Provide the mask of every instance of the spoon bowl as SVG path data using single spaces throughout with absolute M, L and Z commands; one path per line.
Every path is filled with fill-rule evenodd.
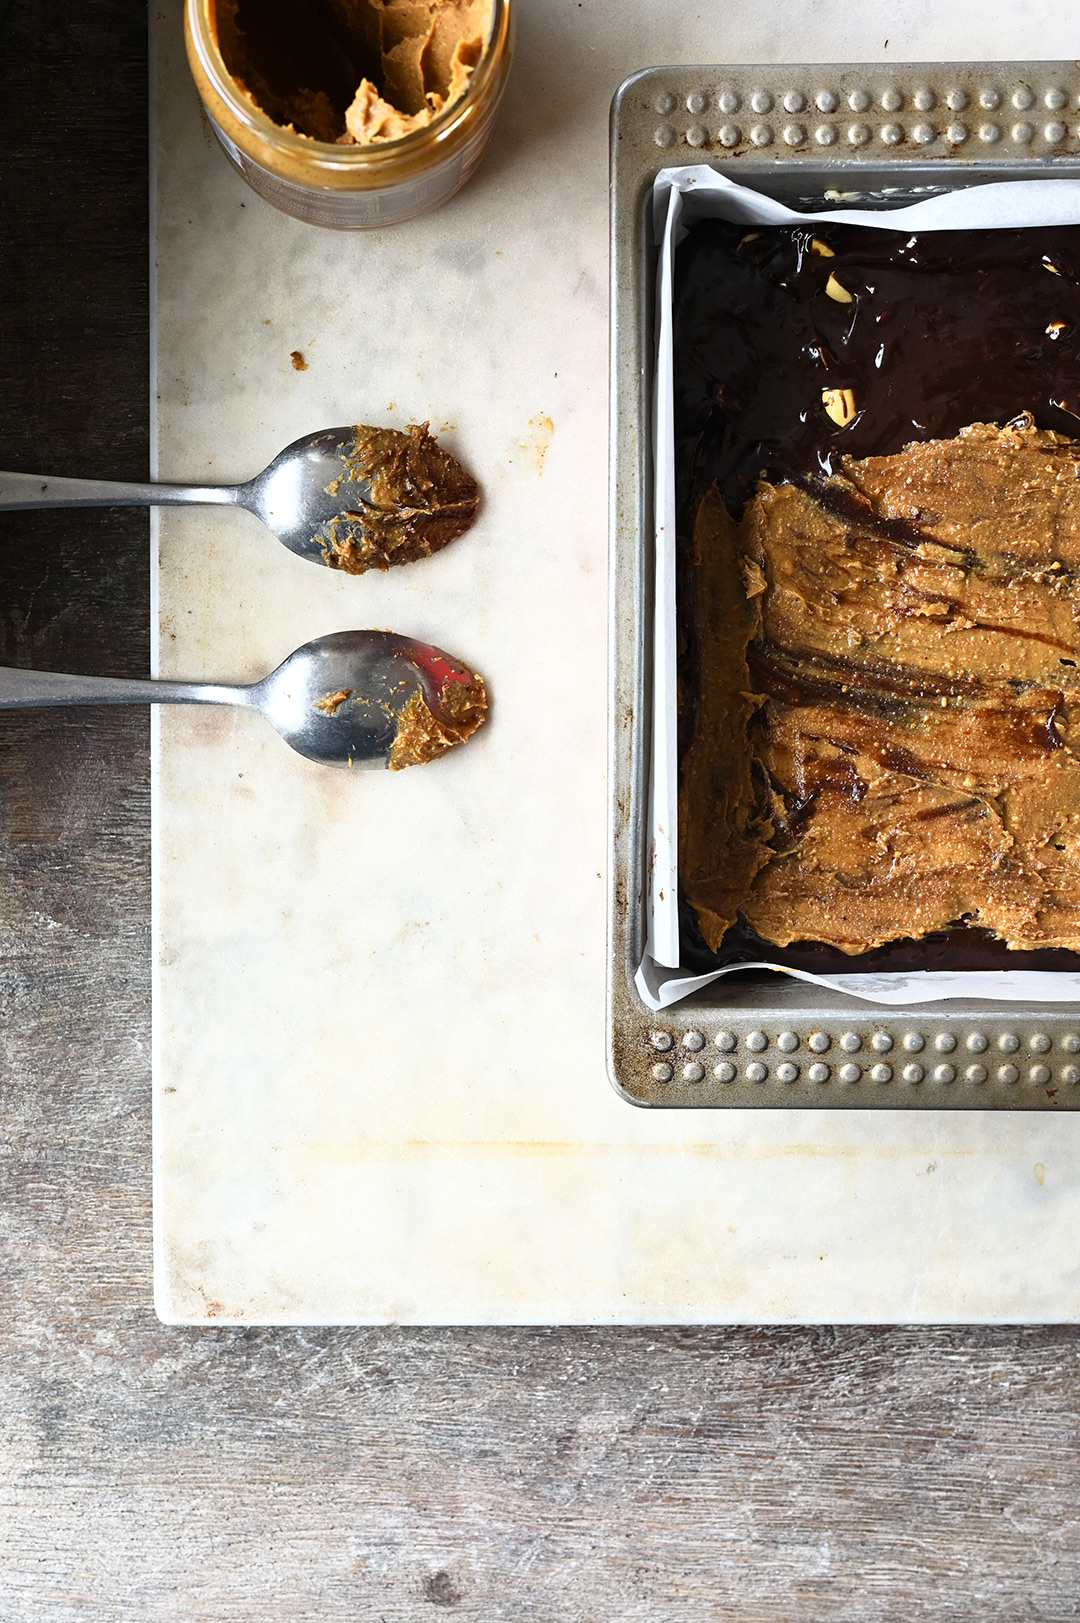
M 429 435 L 427 423 L 399 430 L 361 425 L 327 429 L 297 440 L 282 450 L 260 474 L 242 484 L 209 486 L 101 481 L 18 473 L 0 473 L 0 510 L 119 505 L 235 505 L 254 513 L 289 550 L 308 561 L 356 574 L 409 562 L 435 552 L 470 526 L 479 506 L 479 489 L 471 475 Z
M 482 679 L 459 660 L 430 645 L 388 631 L 364 630 L 329 634 L 301 646 L 261 681 L 246 686 L 79 676 L 0 668 L 0 710 L 71 704 L 170 703 L 231 704 L 260 710 L 292 748 L 314 762 L 341 767 L 396 770 L 434 759 L 469 737 L 484 720 L 488 700 Z
M 296 751 L 321 764 L 396 769 L 434 758 L 465 739 L 483 721 L 487 700 L 482 680 L 458 660 L 429 645 L 387 631 L 341 632 L 312 641 L 294 652 L 270 675 L 248 689 L 251 704 L 260 710 Z
M 286 547 L 301 557 L 317 563 L 327 564 L 326 550 L 334 521 L 349 523 L 346 515 L 369 508 L 373 499 L 370 479 L 350 477 L 348 455 L 355 446 L 355 429 L 337 427 L 298 440 L 282 450 L 262 472 L 236 490 L 244 495 L 237 503 L 256 515 Z

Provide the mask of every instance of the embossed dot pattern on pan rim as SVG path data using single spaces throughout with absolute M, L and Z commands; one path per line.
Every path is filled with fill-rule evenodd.
M 957 148 L 975 139 L 988 146 L 1003 140 L 1021 148 L 1041 141 L 1051 149 L 1069 143 L 1080 146 L 1080 125 L 1072 128 L 1061 120 L 1050 120 L 1038 128 L 1025 119 L 1006 126 L 994 120 L 983 120 L 974 128 L 957 119 L 938 126 L 920 118 L 907 126 L 891 119 L 877 125 L 855 122 L 845 127 L 820 123 L 813 129 L 813 140 L 819 145 L 833 145 L 844 135 L 849 145 L 858 149 L 875 141 L 893 149 L 909 142 L 924 149 L 943 142 Z M 698 150 L 719 146 L 731 149 L 747 143 L 760 150 L 779 145 L 797 149 L 809 145 L 810 134 L 806 127 L 794 122 L 777 127 L 757 119 L 747 131 L 728 120 L 713 129 L 699 121 L 687 126 L 680 137 L 686 145 Z M 653 138 L 659 147 L 673 146 L 681 135 L 669 122 L 657 125 Z
M 838 1037 L 817 1025 L 802 1037 L 796 1030 L 784 1027 L 774 1036 L 755 1026 L 742 1039 L 743 1047 L 757 1054 L 773 1044 L 787 1054 L 804 1044 L 817 1053 L 824 1053 L 835 1043 L 848 1054 L 858 1052 L 864 1045 L 863 1035 L 853 1030 L 845 1030 Z M 920 1053 L 930 1046 L 940 1054 L 954 1054 L 961 1046 L 974 1053 L 985 1053 L 991 1043 L 984 1031 L 975 1029 L 959 1037 L 953 1029 L 936 1032 L 929 1040 L 921 1031 L 909 1030 L 902 1035 L 902 1047 L 910 1053 Z M 699 1053 L 708 1044 L 705 1034 L 696 1027 L 689 1027 L 679 1036 L 662 1026 L 648 1032 L 647 1043 L 658 1052 L 669 1052 L 678 1040 L 685 1049 Z M 1072 1055 L 1080 1054 L 1080 1032 L 1069 1030 L 1056 1037 L 1038 1030 L 1028 1037 L 1027 1046 L 1033 1054 L 1046 1054 L 1056 1050 Z M 729 1052 L 738 1048 L 740 1040 L 737 1032 L 721 1027 L 711 1039 L 717 1048 Z M 997 1035 L 996 1045 L 1002 1053 L 1015 1054 L 1022 1046 L 1020 1036 L 1005 1029 Z M 869 1035 L 869 1046 L 877 1053 L 889 1052 L 894 1047 L 894 1038 L 889 1032 L 878 1030 Z
M 758 1087 L 773 1079 L 787 1088 L 804 1077 L 817 1087 L 834 1078 L 852 1086 L 866 1078 L 883 1085 L 899 1078 L 914 1086 L 927 1081 L 950 1087 L 959 1081 L 980 1088 L 991 1078 L 1009 1091 L 1025 1084 L 1045 1089 L 1053 1081 L 1070 1088 L 1080 1086 L 1080 1064 L 1061 1062 L 1080 1053 L 1080 1031 L 1067 1030 L 1054 1035 L 1040 1029 L 1028 1035 L 1025 1044 L 1014 1030 L 1000 1030 L 992 1040 L 984 1030 L 943 1029 L 929 1034 L 912 1029 L 894 1034 L 879 1029 L 864 1035 L 854 1030 L 830 1031 L 818 1026 L 801 1032 L 786 1025 L 773 1034 L 757 1026 L 741 1035 L 725 1027 L 712 1032 L 711 1045 L 728 1056 L 712 1066 L 711 1076 L 725 1086 L 741 1078 Z M 695 1025 L 679 1033 L 657 1025 L 646 1034 L 643 1045 L 656 1057 L 649 1067 L 650 1078 L 667 1092 L 676 1077 L 675 1048 L 689 1057 L 677 1067 L 679 1078 L 696 1089 L 709 1080 L 709 1068 L 703 1061 L 711 1038 Z M 815 1059 L 803 1067 L 789 1059 L 771 1067 L 758 1057 L 772 1046 L 787 1056 L 804 1047 Z M 898 1069 L 880 1060 L 856 1063 L 848 1057 L 868 1046 L 877 1056 L 891 1052 L 898 1043 L 902 1057 Z M 986 1054 L 993 1046 L 1001 1057 L 992 1071 L 982 1062 L 962 1064 L 962 1054 Z M 820 1058 L 833 1048 L 841 1057 L 831 1065 Z M 933 1056 L 956 1055 L 956 1060 L 935 1060 Z M 1022 1051 L 1026 1046 L 1030 1061 L 1024 1064 Z
M 654 130 L 654 142 L 662 149 L 680 143 L 694 150 L 747 147 L 762 152 L 775 148 L 798 150 L 835 144 L 842 139 L 856 152 L 877 145 L 891 150 L 902 146 L 959 148 L 973 141 L 989 147 L 1002 143 L 1022 150 L 1041 144 L 1049 149 L 1080 145 L 1080 126 L 1066 121 L 1080 113 L 1080 99 L 1056 79 L 1038 85 L 987 81 L 969 93 L 956 84 L 929 84 L 926 68 L 910 87 L 884 69 L 873 84 L 850 85 L 850 75 L 838 68 L 834 85 L 815 79 L 793 84 L 790 69 L 778 70 L 778 84 L 769 86 L 762 70 L 747 91 L 728 84 L 695 84 L 680 97 L 667 88 L 654 92 L 650 108 L 664 120 Z M 838 120 L 807 127 L 801 118 L 790 122 L 791 114 Z M 679 126 L 672 121 L 680 107 L 692 120 Z M 974 123 L 951 116 L 966 109 L 975 112 Z M 844 114 L 860 114 L 858 121 L 843 125 Z M 746 124 L 736 124 L 730 115 L 741 111 Z M 1018 112 L 1031 115 L 1013 122 L 1012 115 Z

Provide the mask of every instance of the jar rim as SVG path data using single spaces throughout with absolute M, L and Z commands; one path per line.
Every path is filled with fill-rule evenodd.
M 369 144 L 340 145 L 315 139 L 279 125 L 257 105 L 238 94 L 235 81 L 227 69 L 209 15 L 209 0 L 187 0 L 190 38 L 207 79 L 232 113 L 251 135 L 287 157 L 302 159 L 314 168 L 344 173 L 367 172 L 396 167 L 402 162 L 450 139 L 470 116 L 496 70 L 507 38 L 510 0 L 491 0 L 491 24 L 481 57 L 462 94 L 432 119 L 431 123 L 393 139 Z

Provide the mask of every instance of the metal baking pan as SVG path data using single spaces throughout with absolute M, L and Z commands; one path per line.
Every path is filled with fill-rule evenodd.
M 1080 65 L 1048 63 L 666 67 L 648 69 L 625 81 L 614 99 L 611 126 L 611 880 L 609 890 L 608 1032 L 610 1077 L 621 1096 L 639 1106 L 1080 1110 L 1080 1008 L 1062 1004 L 1037 1006 L 974 999 L 886 1009 L 772 972 L 734 973 L 657 1015 L 639 999 L 633 980 L 644 943 L 651 635 L 653 283 L 656 254 L 650 207 L 653 179 L 664 166 L 704 162 L 795 207 L 811 207 L 828 190 L 859 191 L 863 208 L 982 181 L 1080 176 Z

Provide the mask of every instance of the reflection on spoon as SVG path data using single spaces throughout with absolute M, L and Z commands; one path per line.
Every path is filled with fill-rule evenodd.
M 470 474 L 429 435 L 427 423 L 398 430 L 360 425 L 325 430 L 291 443 L 255 478 L 235 486 L 202 486 L 100 481 L 0 472 L 0 510 L 143 505 L 237 505 L 257 515 L 287 548 L 308 560 L 353 574 L 408 563 L 438 551 L 472 525 L 479 506 L 479 488 Z
M 483 722 L 488 702 L 482 679 L 460 661 L 432 646 L 386 631 L 364 630 L 330 634 L 303 645 L 263 680 L 246 686 L 77 676 L 0 667 L 0 710 L 75 704 L 172 703 L 231 704 L 260 710 L 292 748 L 313 761 L 343 767 L 399 769 L 433 760 L 467 739 Z

